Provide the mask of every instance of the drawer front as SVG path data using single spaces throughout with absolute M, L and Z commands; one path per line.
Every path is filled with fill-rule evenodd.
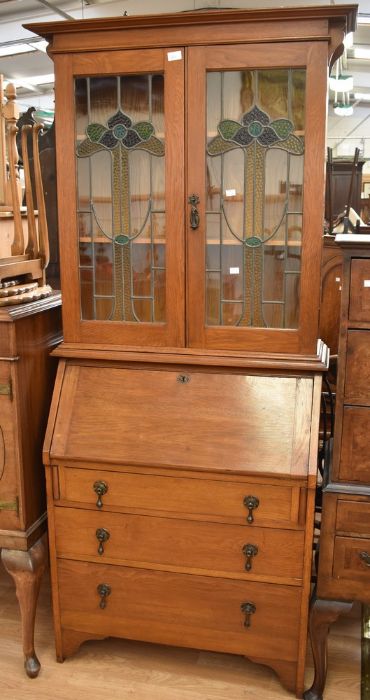
M 369 445 L 370 423 L 370 407 L 345 407 L 343 411 L 343 421 L 340 460 L 339 473 L 339 479 L 348 482 L 360 482 L 366 484 L 370 484 L 370 454 Z
M 370 584 L 370 539 L 364 539 L 349 537 L 335 537 L 333 565 L 333 574 L 335 578 L 347 580 L 354 582 Z
M 351 321 L 370 322 L 370 260 L 366 259 L 353 259 L 351 263 L 350 303 L 349 310 L 349 318 Z
M 308 470 L 313 386 L 313 379 L 309 377 L 248 376 L 243 374 L 223 374 L 219 372 L 142 370 L 68 365 L 65 373 L 51 449 L 51 456 L 55 462 L 77 460 L 88 462 L 103 462 L 107 460 L 112 464 L 146 465 L 242 472 L 246 471 L 282 475 L 306 475 Z
M 348 332 L 347 349 L 346 372 L 344 399 L 346 403 L 359 405 L 370 406 L 370 331 L 355 331 L 353 330 Z
M 337 506 L 336 531 L 361 536 L 370 537 L 370 502 L 343 501 L 339 500 Z
M 55 508 L 57 555 L 64 558 L 92 560 L 135 566 L 180 570 L 217 576 L 250 579 L 261 578 L 265 580 L 299 583 L 302 578 L 304 535 L 303 531 L 275 530 L 255 527 L 251 533 L 244 526 L 113 513 L 95 512 L 69 508 Z
M 20 459 L 18 447 L 18 426 L 16 404 L 16 399 L 14 395 L 14 372 L 10 362 L 0 361 L 0 530 L 10 530 L 19 528 L 20 523 L 18 513 L 18 479 Z M 0 549 L 1 547 L 1 535 L 0 537 Z
M 87 504 L 96 510 L 154 511 L 162 514 L 183 515 L 196 519 L 214 519 L 237 524 L 242 524 L 252 527 L 256 525 L 279 525 L 283 527 L 300 527 L 304 521 L 305 499 L 305 491 L 297 486 L 279 486 L 248 482 L 213 480 L 197 478 L 186 478 L 138 473 L 123 473 L 75 468 L 60 468 L 60 495 L 62 500 Z M 94 491 L 94 485 L 98 482 L 103 482 L 106 493 L 99 498 Z
M 59 594 L 62 627 L 103 636 L 114 636 L 159 643 L 249 655 L 255 657 L 293 661 L 297 659 L 298 645 L 301 589 L 294 586 L 284 586 L 254 583 L 131 568 L 58 560 Z M 244 626 L 246 617 L 240 606 L 246 603 L 252 603 L 256 611 L 249 616 L 250 627 Z M 110 594 L 102 600 L 107 604 L 101 609 L 98 588 L 102 583 L 109 586 Z

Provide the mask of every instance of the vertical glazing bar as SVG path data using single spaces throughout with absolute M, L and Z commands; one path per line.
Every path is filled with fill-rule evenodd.
M 149 165 L 150 169 L 149 178 L 149 188 L 150 186 L 149 199 L 150 235 L 150 263 L 151 267 L 150 271 L 151 281 L 151 321 L 155 322 L 155 295 L 154 272 L 153 268 L 154 266 L 154 253 L 153 230 L 153 220 L 152 213 L 153 203 L 152 199 L 153 193 L 153 184 L 152 161 L 152 155 L 149 153 Z M 151 124 L 152 122 L 152 75 L 148 74 L 148 89 L 149 111 L 148 117 Z
M 224 218 L 222 214 L 224 206 L 224 153 L 221 156 L 221 171 L 220 194 L 220 207 L 221 211 L 220 222 L 220 230 L 219 234 L 220 238 L 219 249 L 219 318 L 220 325 L 223 325 L 223 307 L 222 303 L 223 293 L 223 251 L 224 229 Z M 221 72 L 221 93 L 220 97 L 221 101 L 221 122 L 224 118 L 224 72 Z
M 288 233 L 289 218 L 288 214 L 289 210 L 290 175 L 291 156 L 289 152 L 287 152 L 286 192 L 285 208 L 286 210 L 285 221 L 284 260 L 283 291 L 283 328 L 286 328 L 287 324 L 287 273 L 289 254 L 289 248 L 288 244 L 289 232 Z M 287 115 L 289 120 L 293 122 L 292 116 L 292 69 L 288 69 L 287 101 L 288 105 Z
M 94 231 L 94 223 L 92 207 L 93 203 L 92 192 L 92 163 L 91 159 L 88 159 L 89 181 L 89 190 L 90 212 L 90 228 L 91 238 L 92 260 L 92 291 L 93 313 L 93 318 L 97 319 L 96 298 L 96 251 Z M 89 76 L 86 80 L 87 100 L 87 108 L 88 124 L 91 124 L 91 105 L 90 82 Z

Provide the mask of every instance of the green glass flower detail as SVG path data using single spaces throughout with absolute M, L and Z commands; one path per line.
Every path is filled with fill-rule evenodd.
M 145 150 L 154 155 L 164 155 L 164 145 L 158 138 L 154 136 L 154 128 L 151 123 L 145 121 L 133 123 L 130 117 L 119 109 L 113 116 L 108 119 L 107 126 L 97 123 L 90 123 L 86 129 L 87 138 L 77 146 L 77 155 L 81 157 L 88 156 L 96 152 L 104 149 L 110 151 L 115 149 L 119 146 L 128 151 L 138 148 Z
M 222 120 L 218 126 L 218 132 L 220 133 L 209 142 L 207 149 L 208 154 L 212 156 L 220 154 L 237 147 L 247 148 L 256 142 L 261 146 L 265 148 L 279 148 L 298 155 L 304 153 L 304 146 L 303 141 L 293 134 L 294 126 L 290 120 L 283 118 L 271 121 L 269 115 L 255 105 L 247 112 L 242 117 L 240 122 L 228 119 Z

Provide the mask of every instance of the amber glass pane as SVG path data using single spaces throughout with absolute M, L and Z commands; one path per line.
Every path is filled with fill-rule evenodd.
M 166 319 L 165 221 L 164 112 L 164 91 L 163 76 L 158 74 L 142 75 L 104 76 L 75 79 L 77 177 L 78 183 L 77 207 L 80 253 L 81 319 L 129 322 L 163 323 Z
M 275 69 L 271 70 L 212 72 L 207 73 L 207 151 L 206 270 L 207 324 L 284 328 L 297 328 L 299 321 L 300 261 L 302 238 L 304 140 L 305 71 L 301 69 Z

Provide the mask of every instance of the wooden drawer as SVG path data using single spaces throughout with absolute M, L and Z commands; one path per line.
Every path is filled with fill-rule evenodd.
M 346 500 L 338 500 L 337 507 L 336 531 L 361 536 L 366 536 L 370 538 L 370 502 L 361 502 Z
M 144 466 L 172 467 L 240 473 L 254 473 L 291 476 L 304 476 L 308 473 L 313 383 L 310 377 L 249 376 L 244 374 L 227 374 L 218 372 L 147 370 L 68 365 L 65 373 L 50 453 L 51 460 L 55 463 L 77 461 Z
M 345 403 L 370 406 L 370 331 L 353 331 L 348 331 L 346 371 L 344 399 Z
M 365 539 L 350 537 L 343 537 L 337 536 L 335 540 L 333 560 L 333 577 L 346 580 L 356 583 L 356 582 L 370 584 L 370 539 Z
M 350 301 L 349 310 L 349 317 L 350 321 L 365 322 L 370 322 L 370 259 L 353 259 L 351 263 Z
M 369 446 L 370 424 L 370 407 L 344 407 L 339 471 L 339 479 L 348 482 L 361 482 L 365 484 L 369 484 L 370 466 L 370 453 Z
M 102 512 L 94 512 L 69 508 L 55 508 L 57 555 L 64 558 L 91 560 L 145 567 L 201 573 L 216 576 L 296 583 L 301 582 L 303 565 L 304 531 L 276 530 L 256 527 L 250 532 L 244 526 Z M 249 544 L 249 556 L 242 551 Z M 103 542 L 97 538 L 98 530 Z
M 207 577 L 64 560 L 58 560 L 59 595 L 62 627 L 99 636 L 114 636 L 173 645 L 228 652 L 284 661 L 293 661 L 297 658 L 301 596 L 301 588 L 294 586 L 284 586 Z M 97 590 L 98 584 L 107 584 L 111 589 L 104 610 L 99 607 L 100 600 Z M 256 609 L 251 618 L 251 627 L 244 627 L 245 616 L 241 610 L 241 604 L 251 602 Z
M 255 525 L 278 525 L 282 527 L 300 527 L 304 525 L 305 509 L 305 490 L 297 486 L 285 485 L 279 486 L 239 480 L 214 480 L 198 478 L 185 478 L 133 472 L 119 472 L 73 468 L 60 468 L 60 496 L 63 501 L 85 504 L 97 509 L 97 497 L 93 487 L 95 482 L 103 480 L 108 490 L 102 497 L 102 509 L 135 512 L 149 511 L 176 517 L 180 515 L 195 519 L 213 520 L 244 525 L 251 528 Z M 250 496 L 258 500 L 258 506 L 249 512 L 243 500 Z M 246 521 L 249 514 L 252 521 Z

